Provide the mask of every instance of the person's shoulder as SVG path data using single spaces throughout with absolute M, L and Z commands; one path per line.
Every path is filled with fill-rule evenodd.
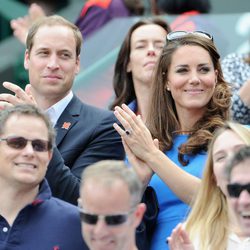
M 60 199 L 59 198 L 51 197 L 49 200 L 48 206 L 50 207 L 51 211 L 57 211 L 58 214 L 60 214 L 60 212 L 63 212 L 64 216 L 69 215 L 77 215 L 78 218 L 79 216 L 79 212 L 77 206 L 74 205 Z
M 117 121 L 113 112 L 107 109 L 102 108 L 98 107 L 85 103 L 76 96 L 74 96 L 73 103 L 71 103 L 71 108 L 75 106 L 79 111 L 79 115 L 85 119 L 81 121 L 87 122 L 86 121 L 86 120 L 90 121 L 94 121 L 94 122 L 99 124 L 100 123 L 103 121 L 105 124 L 110 122 L 112 123 Z
M 92 105 L 87 104 L 82 102 L 83 107 L 82 112 L 86 114 L 84 115 L 88 114 L 94 117 L 96 118 L 94 119 L 101 119 L 99 120 L 106 118 L 113 118 L 115 117 L 112 111 L 102 108 L 97 107 Z

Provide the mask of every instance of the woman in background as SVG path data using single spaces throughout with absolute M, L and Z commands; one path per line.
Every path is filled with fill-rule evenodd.
M 128 104 L 131 109 L 136 113 L 141 115 L 145 121 L 147 115 L 150 103 L 148 101 L 151 95 L 153 78 L 153 74 L 159 57 L 165 44 L 166 36 L 170 31 L 170 29 L 167 23 L 161 19 L 157 18 L 149 19 L 140 20 L 131 27 L 126 36 L 121 46 L 115 66 L 113 81 L 113 86 L 115 94 L 115 98 L 109 108 L 114 109 L 115 106 L 119 106 L 124 103 Z

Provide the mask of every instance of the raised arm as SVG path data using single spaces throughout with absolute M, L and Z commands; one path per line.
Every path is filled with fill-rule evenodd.
M 23 44 L 25 45 L 28 32 L 30 26 L 38 19 L 46 15 L 45 12 L 39 4 L 34 3 L 32 4 L 31 4 L 28 11 L 28 15 L 11 20 L 10 25 L 13 30 L 13 33 L 16 38 Z
M 186 203 L 190 204 L 196 194 L 200 184 L 200 179 L 184 171 L 166 156 L 163 152 L 159 150 L 155 144 L 150 132 L 145 125 L 142 120 L 140 116 L 136 116 L 128 107 L 127 105 L 123 104 L 121 108 L 116 106 L 114 113 L 117 118 L 121 123 L 124 128 L 115 123 L 114 127 L 132 152 L 137 157 L 148 166 L 163 180 L 178 197 Z

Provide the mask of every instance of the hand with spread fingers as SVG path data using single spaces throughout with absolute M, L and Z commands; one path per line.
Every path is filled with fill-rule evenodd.
M 29 28 L 35 21 L 42 17 L 46 15 L 45 11 L 43 10 L 41 6 L 35 3 L 34 3 L 29 7 L 28 14 L 26 16 L 11 20 L 10 25 L 13 30 L 13 33 L 16 38 L 22 43 L 25 44 Z
M 195 250 L 195 249 L 185 229 L 184 229 L 182 224 L 180 222 L 175 229 L 174 228 L 170 237 L 168 237 L 168 239 L 169 249 L 172 250 Z
M 3 109 L 9 106 L 12 106 L 20 104 L 27 104 L 36 105 L 36 102 L 33 97 L 31 91 L 32 93 L 31 88 L 32 88 L 30 84 L 28 84 L 24 91 L 22 88 L 15 84 L 8 82 L 4 82 L 3 85 L 5 88 L 13 92 L 15 95 L 8 93 L 1 93 L 0 96 L 0 109 Z
M 200 182 L 199 178 L 189 174 L 179 167 L 167 156 L 159 149 L 158 145 L 159 143 L 157 139 L 153 139 L 150 132 L 139 115 L 137 116 L 127 105 L 123 104 L 121 108 L 116 105 L 114 113 L 116 117 L 120 122 L 123 128 L 116 123 L 113 126 L 120 135 L 129 160 L 134 167 L 144 184 L 148 182 L 153 172 L 155 172 L 171 189 L 180 199 L 189 205 L 199 186 Z M 149 175 L 149 167 L 153 171 Z
M 143 161 L 147 161 L 151 156 L 155 152 L 159 151 L 158 147 L 155 144 L 150 132 L 142 120 L 139 114 L 137 117 L 135 114 L 127 105 L 123 104 L 122 108 L 117 106 L 116 105 L 114 113 L 116 117 L 120 122 L 124 128 L 123 130 L 119 125 L 115 123 L 114 127 L 121 136 L 135 156 Z

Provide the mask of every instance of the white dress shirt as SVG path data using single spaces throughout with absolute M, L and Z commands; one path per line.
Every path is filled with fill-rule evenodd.
M 46 110 L 46 112 L 49 117 L 51 121 L 53 126 L 55 126 L 57 122 L 57 121 L 73 97 L 73 94 L 71 90 L 68 95 L 67 95 L 62 99 L 52 106 Z

